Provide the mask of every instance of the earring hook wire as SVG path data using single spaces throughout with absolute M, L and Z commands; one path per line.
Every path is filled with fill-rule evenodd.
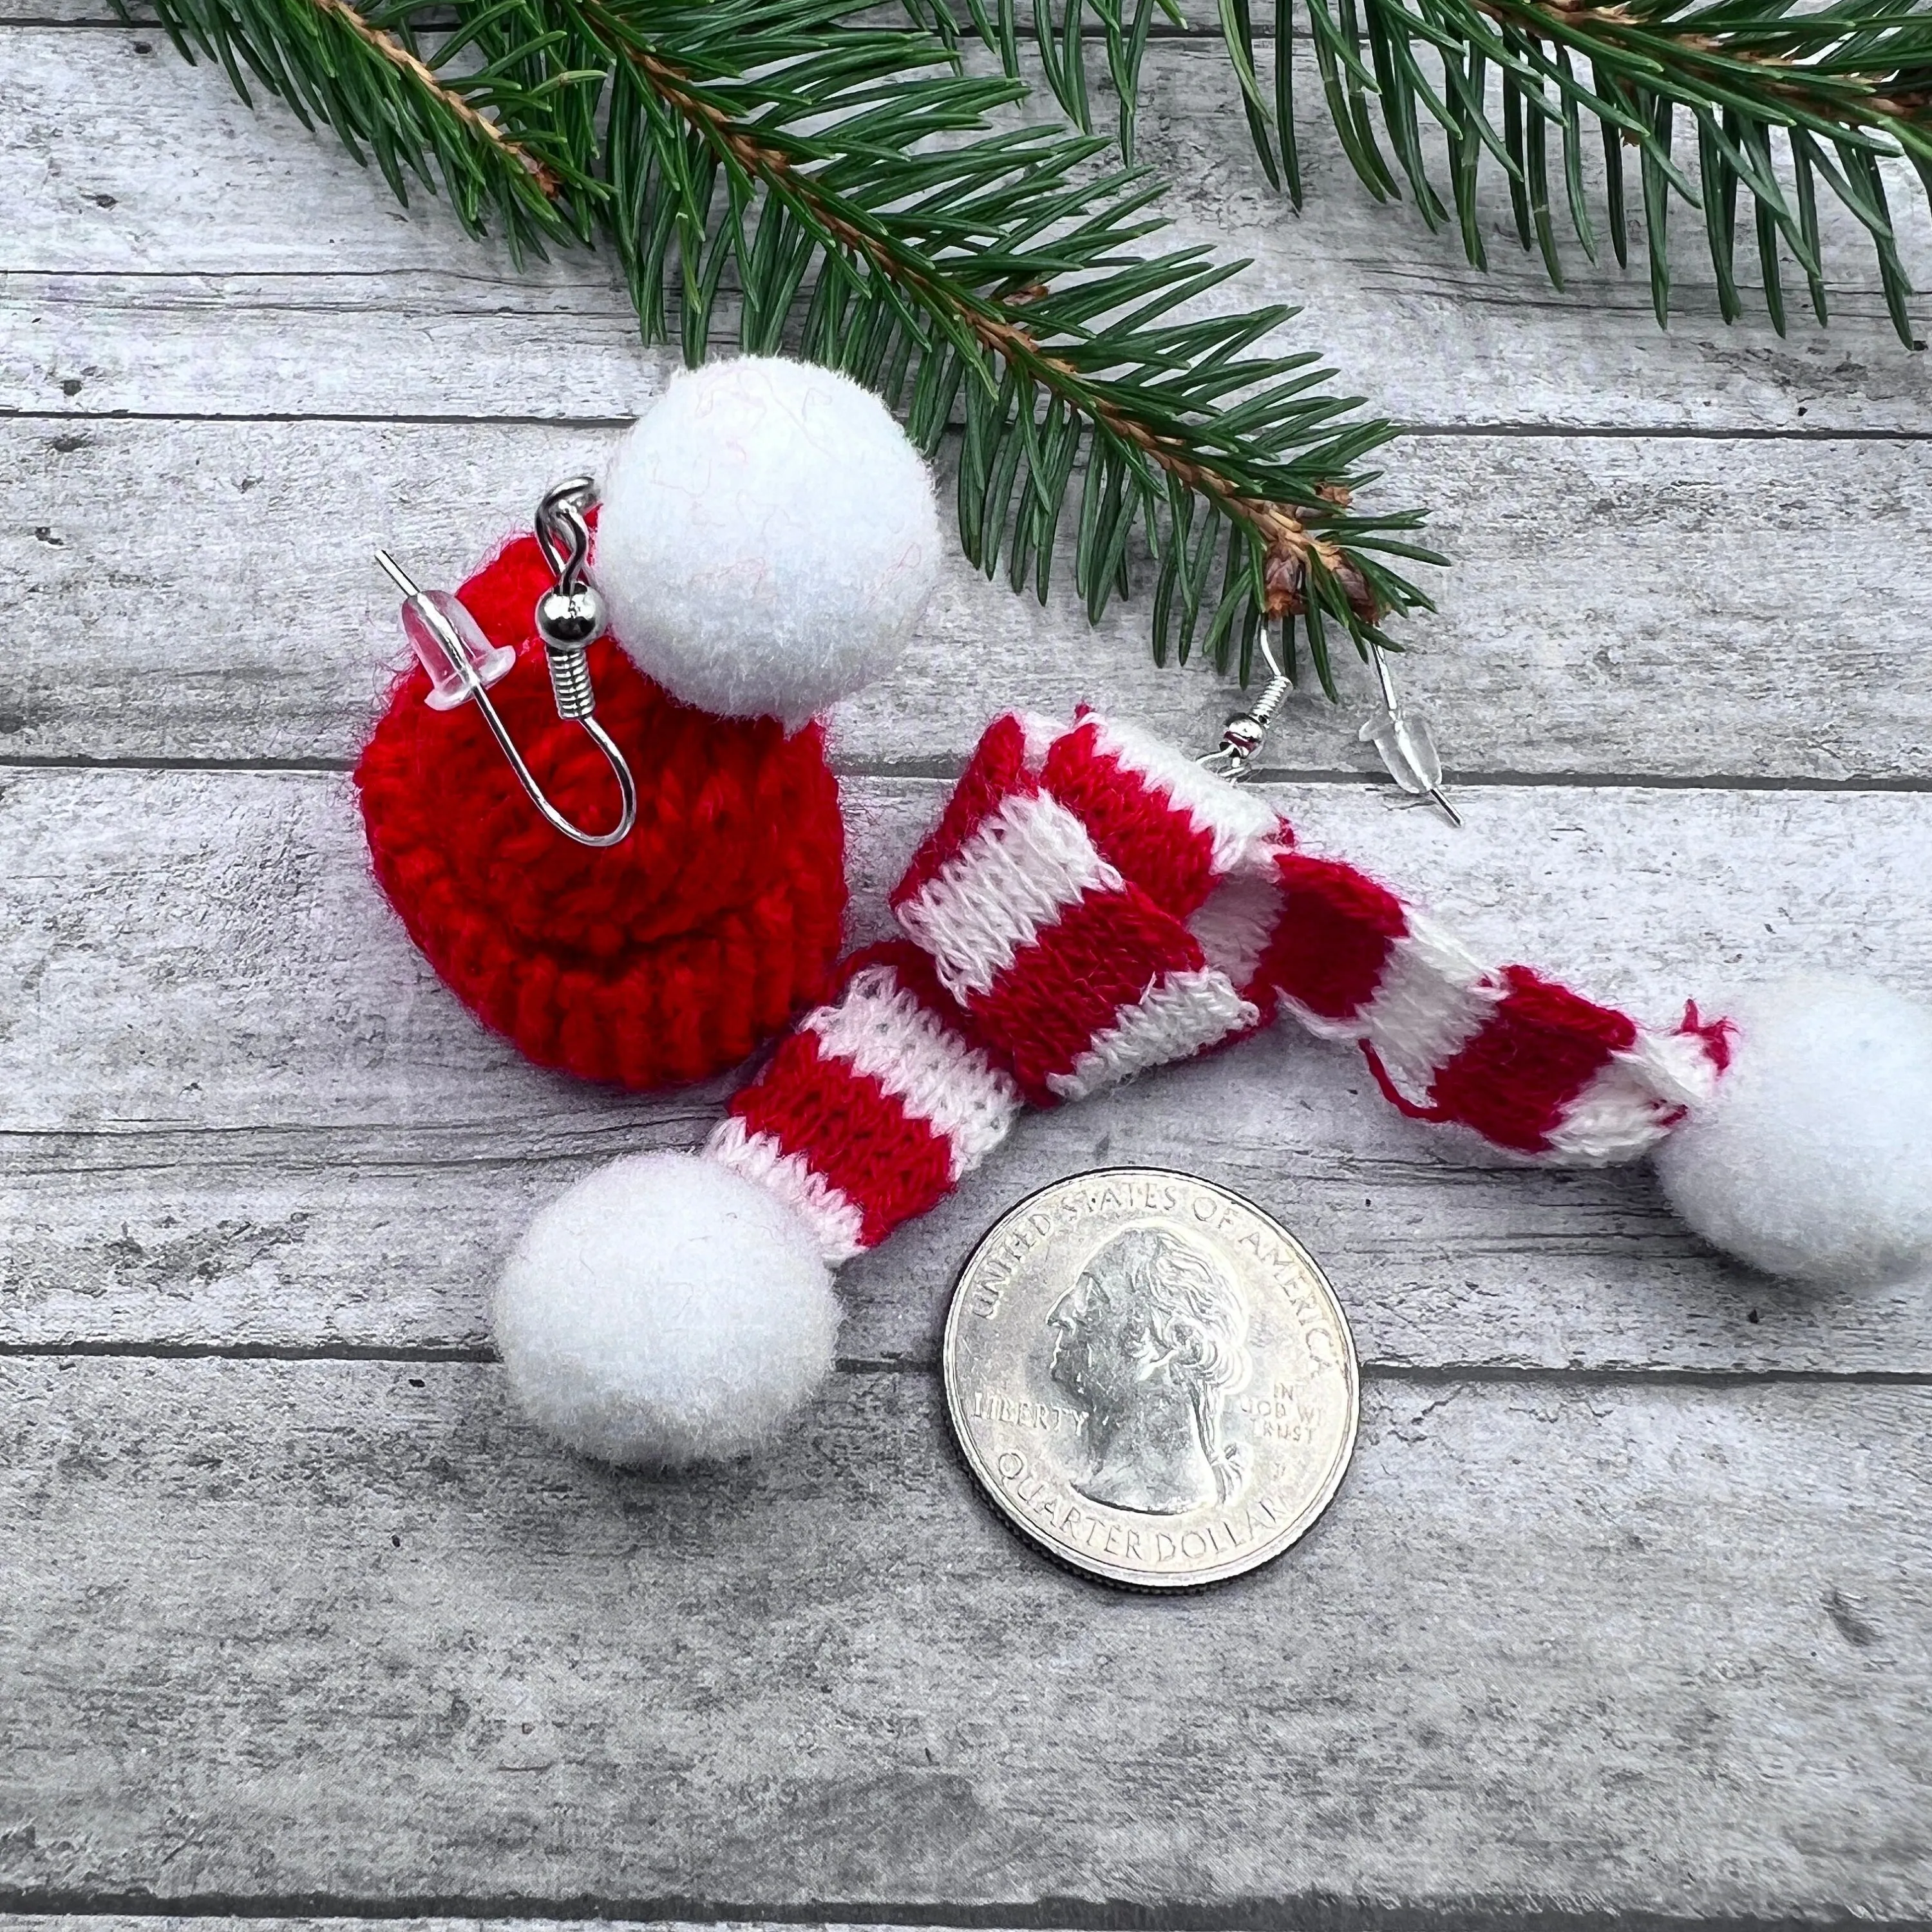
M 591 712 L 594 699 L 584 658 L 592 634 L 580 646 L 563 646 L 545 640 L 560 717 L 573 718 L 604 755 L 620 788 L 620 812 L 617 824 L 604 833 L 587 832 L 575 824 L 549 800 L 521 754 L 452 624 L 387 551 L 378 549 L 375 560 L 402 592 L 407 604 L 439 646 L 466 697 L 476 703 L 488 728 L 528 797 L 551 827 L 580 845 L 595 850 L 610 849 L 625 840 L 636 825 L 638 797 L 634 776 L 622 752 Z M 590 478 L 574 478 L 547 493 L 538 508 L 535 533 L 560 592 L 567 597 L 581 596 L 588 588 L 584 572 L 591 538 L 584 511 L 595 485 Z
M 591 538 L 585 511 L 595 496 L 595 479 L 586 476 L 566 479 L 547 492 L 538 504 L 534 531 L 546 562 L 556 580 L 556 590 L 566 595 L 575 595 L 585 587 L 587 560 Z M 565 535 L 560 542 L 560 527 Z
M 1195 760 L 1202 766 L 1236 782 L 1245 777 L 1276 716 L 1293 691 L 1293 681 L 1286 673 L 1268 622 L 1264 620 L 1256 636 L 1262 658 L 1270 675 L 1268 683 L 1248 709 L 1228 718 L 1216 748 Z

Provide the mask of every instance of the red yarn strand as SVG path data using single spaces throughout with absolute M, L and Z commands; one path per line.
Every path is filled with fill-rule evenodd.
M 736 1064 L 830 990 L 845 905 L 842 823 L 817 725 L 788 737 L 777 721 L 716 718 L 673 700 L 607 638 L 591 648 L 599 718 L 629 760 L 641 795 L 638 829 L 620 847 L 590 851 L 557 834 L 532 808 L 474 705 L 430 711 L 425 675 L 414 668 L 400 680 L 355 774 L 376 878 L 420 950 L 466 1006 L 537 1064 L 638 1090 L 699 1080 Z M 516 650 L 518 662 L 490 694 L 540 784 L 566 815 L 594 824 L 610 810 L 612 786 L 602 756 L 575 724 L 557 718 L 531 612 L 551 578 L 533 537 L 509 542 L 458 593 L 492 641 Z

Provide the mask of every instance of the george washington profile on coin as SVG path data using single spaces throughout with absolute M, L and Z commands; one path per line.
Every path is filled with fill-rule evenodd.
M 1336 1493 L 1356 1436 L 1358 1375 L 1345 1314 L 1318 1264 L 1285 1227 L 1262 1209 L 1214 1181 L 1164 1168 L 1114 1167 L 1069 1176 L 1029 1195 L 989 1228 L 962 1271 L 946 1320 L 940 1362 L 948 1413 L 970 1471 L 1006 1521 L 1060 1561 L 1111 1583 L 1150 1590 L 1192 1589 L 1256 1568 L 1294 1543 Z
M 1250 1372 L 1247 1307 L 1236 1284 L 1211 1256 L 1183 1234 L 1156 1225 L 1131 1226 L 1102 1245 L 1046 1318 L 1052 1338 L 1050 1378 L 1080 1412 L 1091 1467 L 1072 1486 L 1093 1501 L 1142 1514 L 1172 1516 L 1232 1499 L 1240 1490 L 1244 1452 L 1225 1432 L 1225 1398 L 1244 1385 Z

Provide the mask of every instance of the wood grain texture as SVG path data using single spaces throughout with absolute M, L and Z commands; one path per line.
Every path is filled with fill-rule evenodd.
M 519 272 L 427 200 L 410 210 L 272 103 L 253 115 L 150 30 L 85 26 L 98 0 L 0 0 L 0 1932 L 269 1932 L 559 1928 L 595 1918 L 1129 1928 L 1628 1932 L 1932 1921 L 1932 1296 L 1780 1289 L 1702 1252 L 1642 1174 L 1526 1174 L 1391 1115 L 1349 1056 L 1287 1033 L 1022 1126 L 953 1201 L 844 1274 L 844 1369 L 794 1439 L 764 1462 L 667 1484 L 613 1474 L 550 1449 L 507 1410 L 483 1314 L 494 1265 L 538 1201 L 615 1152 L 695 1142 L 724 1088 L 637 1101 L 540 1075 L 476 1028 L 416 958 L 367 884 L 345 776 L 398 644 L 368 552 L 380 541 L 446 583 L 662 386 L 608 263 L 579 256 Z M 1377 498 L 1436 505 L 1435 539 L 1459 560 L 1403 673 L 1466 782 L 1461 836 L 1350 779 L 1360 710 L 1297 700 L 1269 754 L 1306 841 L 1366 860 L 1474 937 L 1646 1010 L 1814 961 L 1932 994 L 1928 459 L 1932 387 L 1884 323 L 1864 250 L 1838 231 L 1833 330 L 1721 328 L 1696 234 L 1679 235 L 1678 320 L 1659 333 L 1641 280 L 1592 272 L 1552 292 L 1490 203 L 1491 277 L 1402 210 L 1372 208 L 1310 112 L 1310 211 L 1296 221 L 1262 182 L 1217 46 L 1168 40 L 1150 54 L 1146 158 L 1175 175 L 1181 235 L 1257 257 L 1236 298 L 1305 302 L 1283 340 L 1324 350 L 1347 387 L 1411 425 Z M 929 1373 L 946 1288 L 977 1233 L 1025 1189 L 1106 1160 L 1208 1172 L 1279 1212 L 1330 1268 L 1368 1366 L 1362 1451 L 1334 1511 L 1283 1564 L 1207 1598 L 1158 1604 L 1101 1594 L 1037 1562 L 980 1508 L 946 1444 Z M 1204 744 L 1229 703 L 1213 677 L 1148 666 L 1138 606 L 1091 634 L 1064 602 L 1044 611 L 954 565 L 905 672 L 838 717 L 862 935 L 953 764 L 994 709 L 1084 698 Z M 1926 279 L 1932 227 L 1904 191 L 1907 262 Z
M 219 1910 L 215 1912 L 140 1910 L 129 1900 L 128 1910 L 0 1911 L 0 1932 L 204 1932 L 209 1916 L 218 1916 L 229 1932 L 364 1932 L 376 1922 L 395 1932 L 573 1932 L 588 1919 L 608 1923 L 607 1917 L 587 1908 L 568 1916 L 536 1916 L 526 1912 L 506 1912 L 491 1900 L 490 1909 L 459 1917 L 446 1912 L 386 1913 L 379 1922 L 339 1910 L 261 1916 Z M 878 1917 L 840 1924 L 794 1917 L 782 1920 L 736 1918 L 700 1921 L 659 1910 L 644 1921 L 659 1932 L 856 1932 L 861 1923 L 872 1932 L 949 1932 L 942 1915 L 925 1911 L 917 1919 L 896 1924 Z M 974 1932 L 1022 1932 L 1018 1926 L 1002 1928 L 976 1922 Z
M 459 1917 L 448 1913 L 386 1913 L 379 1922 L 343 1911 L 254 1916 L 222 1910 L 215 1912 L 148 1910 L 0 1911 L 0 1932 L 202 1932 L 210 1916 L 218 1916 L 229 1932 L 362 1932 L 376 1922 L 396 1932 L 547 1932 L 573 1931 L 588 1918 L 608 1923 L 611 1916 L 585 1909 L 573 1916 L 542 1917 L 503 1911 L 492 1900 L 489 1910 Z M 658 1911 L 642 1922 L 634 1918 L 620 1922 L 650 1924 L 659 1932 L 857 1932 L 861 1924 L 873 1932 L 948 1932 L 943 1915 L 926 1911 L 900 1924 L 875 1916 L 844 1924 L 794 1916 L 782 1920 L 734 1918 L 700 1921 Z M 1021 1932 L 1021 1927 L 998 1928 L 975 1919 L 974 1932 Z
M 587 1088 L 531 1069 L 464 1015 L 413 952 L 369 884 L 346 780 L 329 774 L 15 772 L 0 792 L 0 836 L 16 868 L 0 882 L 0 980 L 19 989 L 0 1033 L 6 1344 L 476 1349 L 485 1345 L 484 1299 L 495 1264 L 536 1204 L 598 1161 L 631 1148 L 692 1144 L 715 1118 L 722 1086 L 650 1100 Z M 1674 1222 L 1644 1172 L 1530 1173 L 1391 1113 L 1353 1055 L 1282 1029 L 1274 1038 L 1033 1120 L 946 1207 L 846 1274 L 848 1358 L 931 1361 L 944 1291 L 981 1228 L 1027 1188 L 1105 1160 L 1180 1166 L 1245 1190 L 1288 1220 L 1334 1274 L 1372 1361 L 1907 1372 L 1932 1369 L 1932 1306 L 1921 1287 L 1881 1294 L 1806 1294 L 1780 1288 L 1706 1256 Z M 1310 848 L 1364 857 L 1502 958 L 1526 958 L 1658 1017 L 1732 984 L 1825 961 L 1932 993 L 1932 906 L 1913 888 L 1932 822 L 1932 797 L 1501 789 L 1468 794 L 1462 833 L 1364 790 L 1304 785 L 1272 790 Z M 848 780 L 857 938 L 884 930 L 881 896 L 944 793 L 936 781 Z M 1587 878 L 1617 878 L 1617 894 L 1578 893 Z
M 1927 782 L 1932 739 L 1932 657 L 1904 645 L 1931 630 L 1932 456 L 1917 444 L 1460 436 L 1409 439 L 1390 452 L 1382 498 L 1437 505 L 1432 536 L 1458 564 L 1436 580 L 1441 613 L 1408 622 L 1404 688 L 1430 715 L 1450 767 L 1461 772 Z M 0 758 L 346 760 L 364 733 L 401 646 L 392 595 L 369 557 L 386 544 L 429 583 L 458 581 L 557 476 L 602 463 L 610 430 L 514 424 L 158 422 L 0 423 L 0 601 L 23 616 L 0 670 Z M 1148 656 L 1146 598 L 1115 607 L 1096 633 L 1063 588 L 1047 608 L 983 579 L 951 553 L 941 589 L 901 670 L 837 714 L 840 757 L 860 766 L 956 760 L 1002 704 L 1065 710 L 1083 699 L 1151 722 L 1180 743 L 1212 744 L 1234 693 L 1207 665 L 1159 669 Z M 1350 703 L 1338 712 L 1310 688 L 1280 719 L 1266 756 L 1282 770 L 1369 769 L 1373 754 L 1353 742 L 1372 681 L 1352 662 L 1340 669 Z
M 184 67 L 158 32 L 112 28 L 14 27 L 0 62 L 0 175 L 10 208 L 0 244 L 0 383 L 18 406 L 61 412 L 608 416 L 635 406 L 642 391 L 632 314 L 609 262 L 571 253 L 518 273 L 502 248 L 476 244 L 427 194 L 405 214 L 382 183 L 271 100 L 251 115 L 215 69 Z M 1298 49 L 1309 202 L 1299 218 L 1267 184 L 1250 146 L 1224 54 L 1213 40 L 1167 39 L 1148 54 L 1141 158 L 1173 179 L 1176 236 L 1254 260 L 1224 302 L 1303 304 L 1282 340 L 1331 360 L 1344 389 L 1406 423 L 1780 430 L 1932 430 L 1932 385 L 1886 320 L 1869 250 L 1850 218 L 1825 208 L 1834 323 L 1828 332 L 1796 316 L 1786 342 L 1760 316 L 1726 328 L 1694 218 L 1676 236 L 1673 326 L 1658 329 L 1643 276 L 1590 268 L 1573 244 L 1564 291 L 1518 247 L 1502 187 L 1492 182 L 1484 218 L 1492 271 L 1472 269 L 1452 234 L 1430 235 L 1408 208 L 1377 208 L 1355 180 L 1324 118 L 1312 58 Z M 1923 280 L 1932 266 L 1932 227 L 1921 191 L 1902 173 L 1892 196 L 1907 266 Z
M 1335 1508 L 1286 1561 L 1224 1590 L 1180 1602 L 1118 1597 L 1043 1566 L 992 1521 L 956 1464 L 926 1377 L 842 1376 L 781 1454 L 670 1484 L 612 1474 L 550 1450 L 508 1414 L 498 1372 L 470 1365 L 80 1361 L 0 1364 L 0 1495 L 12 1525 L 9 1616 L 0 1626 L 0 1881 L 16 1904 L 84 1886 L 104 1898 L 493 1900 L 837 1914 L 839 1905 L 1015 1905 L 1077 1922 L 1114 1901 L 1208 1914 L 1394 1900 L 1462 1916 L 1548 1908 L 1908 1916 L 1931 1910 L 1928 1508 L 1932 1412 L 1922 1390 L 1370 1384 L 1357 1460 Z

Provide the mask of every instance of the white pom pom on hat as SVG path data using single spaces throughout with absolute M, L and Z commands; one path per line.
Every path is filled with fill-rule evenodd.
M 846 376 L 818 366 L 776 358 L 743 357 L 682 373 L 619 446 L 603 479 L 591 574 L 607 601 L 614 636 L 646 674 L 686 703 L 723 716 L 774 716 L 794 727 L 895 666 L 937 582 L 942 544 L 928 468 L 881 401 Z
M 586 1177 L 541 1212 L 524 1233 L 500 1276 L 493 1310 L 495 1336 L 515 1398 L 532 1420 L 574 1450 L 605 1462 L 668 1467 L 741 1454 L 768 1441 L 822 1383 L 830 1368 L 840 1310 L 811 1231 L 767 1190 L 690 1154 L 659 1153 L 624 1157 Z
M 1666 1194 L 1678 1214 L 1704 1238 L 1764 1271 L 1804 1280 L 1850 1285 L 1899 1281 L 1932 1267 L 1932 1010 L 1875 984 L 1814 976 L 1750 993 L 1726 1008 L 1736 1025 L 1730 1063 L 1710 1098 L 1666 1138 L 1653 1158 Z

